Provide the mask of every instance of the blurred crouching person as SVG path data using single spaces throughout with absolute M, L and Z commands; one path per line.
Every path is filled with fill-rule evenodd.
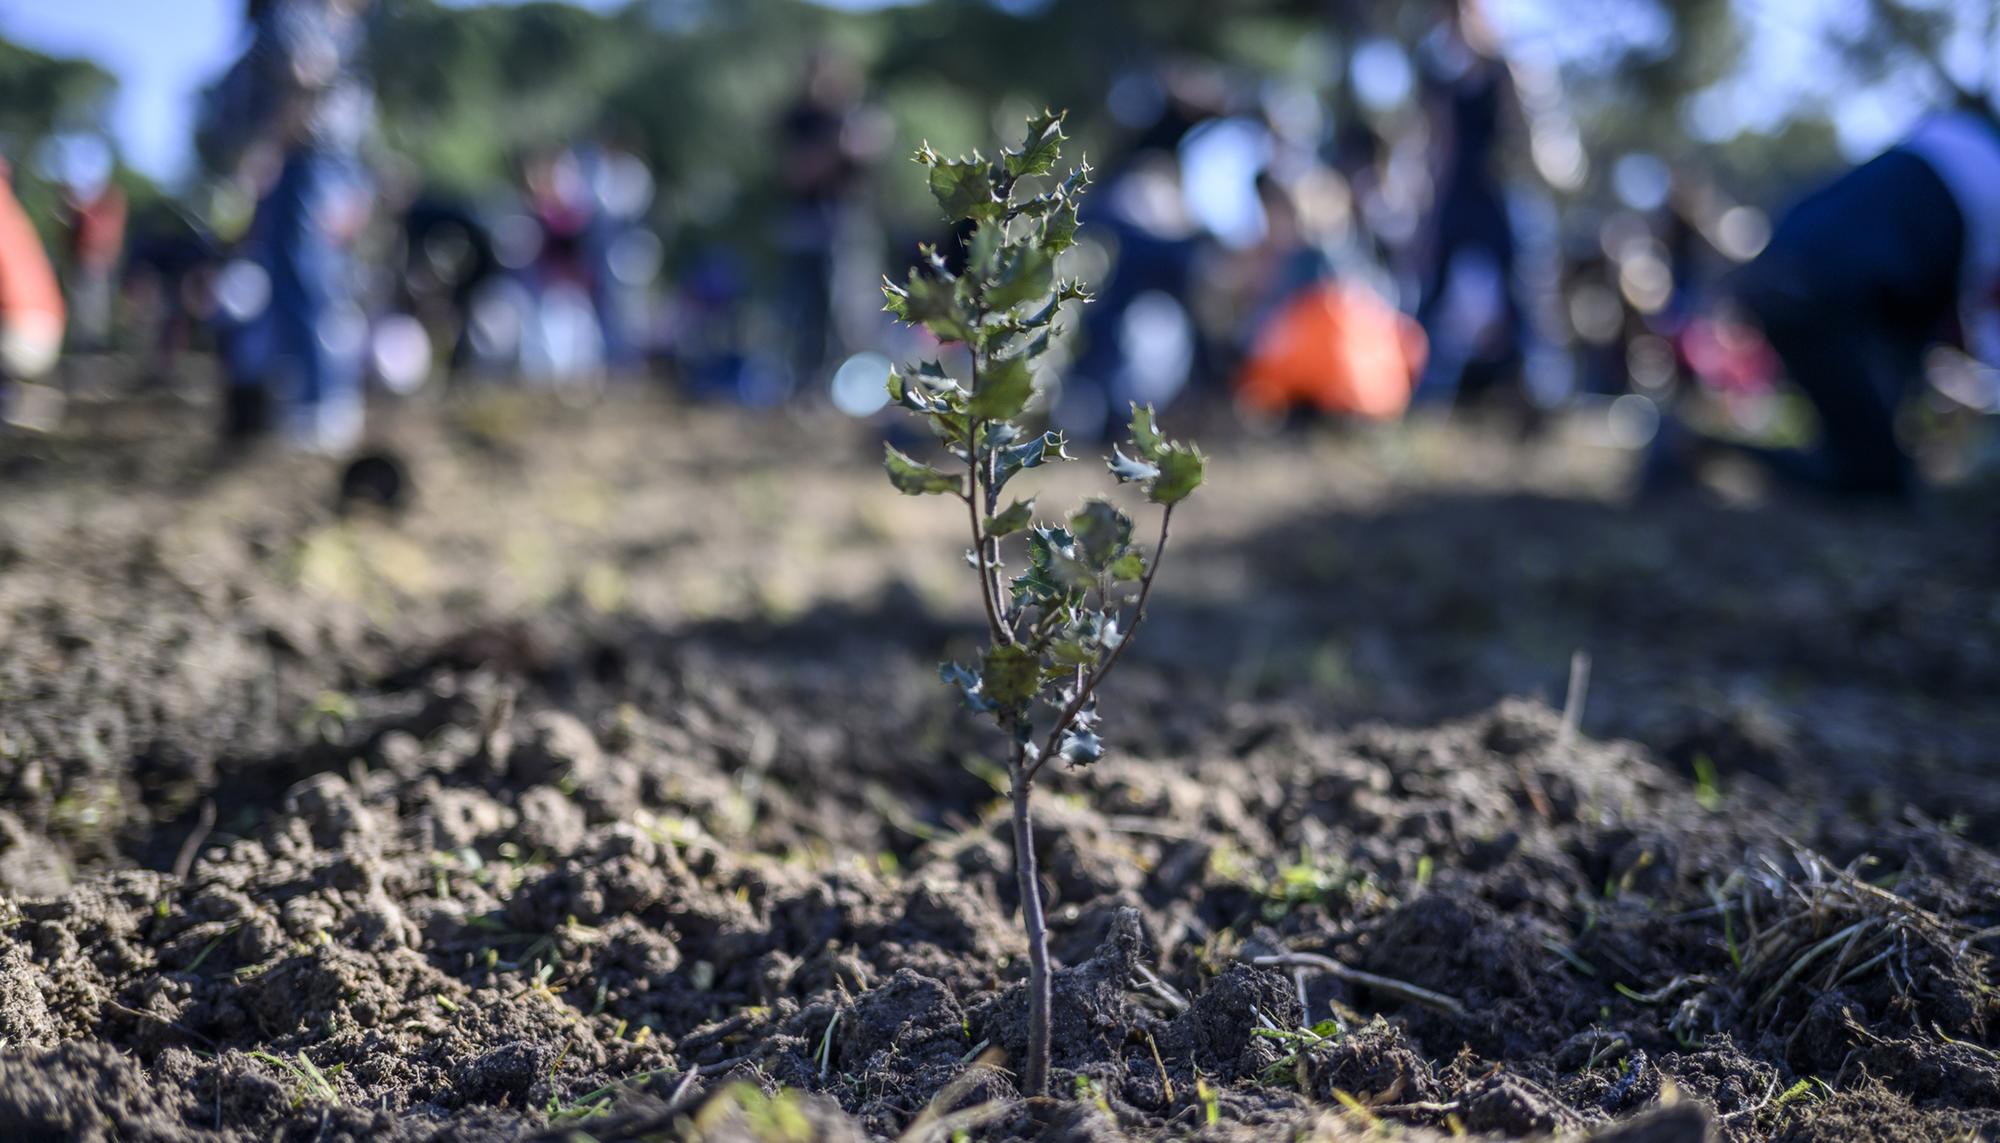
M 372 191 L 359 157 L 373 117 L 373 97 L 360 66 L 370 0 L 249 0 L 252 45 L 211 97 L 210 114 L 211 163 L 251 184 L 259 198 L 245 248 L 247 262 L 263 275 L 264 310 L 244 324 L 238 353 L 232 351 L 225 431 L 232 438 L 254 437 L 276 427 L 292 445 L 312 451 L 341 453 L 358 443 L 363 427 L 363 364 L 367 322 L 357 299 L 351 248 L 372 211 Z
M 1820 441 L 1813 451 L 1761 450 L 1755 455 L 1782 477 L 1845 498 L 1908 499 L 1919 487 L 1910 457 L 1896 437 L 1897 413 L 1923 376 L 1923 353 L 1935 342 L 1952 339 L 1988 364 L 2000 364 L 2000 121 L 1989 106 L 1970 102 L 1924 119 L 1901 143 L 1811 194 L 1783 214 L 1763 252 L 1735 275 L 1730 292 L 1761 328 L 1792 380 L 1813 404 L 1821 425 Z
M 60 357 L 66 317 L 61 291 L 48 254 L 12 190 L 11 168 L 0 158 L 0 421 L 30 427 L 49 427 L 40 411 L 48 402 L 33 399 L 48 392 L 28 385 L 51 372 Z

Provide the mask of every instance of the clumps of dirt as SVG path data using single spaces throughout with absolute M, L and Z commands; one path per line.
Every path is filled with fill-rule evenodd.
M 1719 628 L 1742 600 L 1657 573 L 1661 551 L 1574 550 L 1576 505 L 1382 508 L 1352 560 L 1403 563 L 1417 591 L 1332 593 L 1282 560 L 1229 584 L 1213 615 L 1168 609 L 1109 697 L 1132 713 L 1106 762 L 1045 777 L 1038 836 L 1056 958 L 1056 1091 L 1024 1101 L 1010 1071 L 1025 1042 L 1024 967 L 1006 816 L 974 739 L 930 672 L 963 632 L 880 566 L 895 520 L 853 518 L 850 484 L 799 492 L 847 505 L 813 568 L 848 577 L 842 599 L 797 596 L 720 559 L 736 546 L 766 552 L 792 516 L 747 525 L 742 503 L 571 531 L 559 514 L 610 492 L 596 484 L 537 519 L 619 576 L 517 596 L 513 614 L 373 578 L 411 553 L 362 523 L 290 522 L 240 488 L 203 520 L 98 508 L 80 540 L 43 503 L 8 543 L 104 571 L 79 578 L 39 555 L 0 572 L 0 1048 L 0 1138 L 264 1139 L 771 1138 L 1316 1138 L 1576 1135 L 1636 1143 L 1938 1137 L 2000 1129 L 1999 859 L 1980 842 L 1985 794 L 1964 822 L 1846 811 L 1761 784 L 1828 765 L 1846 793 L 1872 771 L 1847 707 L 1657 701 L 1634 646 L 1683 671 L 1704 650 L 1686 615 Z M 1812 625 L 1825 608 L 1905 666 L 1973 627 L 1959 602 L 1881 608 L 1876 569 L 1745 620 L 1776 648 L 1723 655 L 1731 689 L 1821 655 L 1852 667 L 1852 651 Z M 1485 700 L 1540 685 L 1528 634 L 1566 658 L 1578 632 L 1519 628 L 1553 597 L 1621 617 L 1590 703 L 1652 744 L 1597 741 L 1539 702 Z M 504 548 L 472 527 L 468 486 L 504 471 L 430 466 L 415 528 L 484 574 Z M 616 455 L 625 511 L 649 482 L 681 491 L 714 457 L 660 467 L 657 439 L 637 431 Z M 1376 692 L 1331 702 L 1295 685 L 1304 630 L 1350 640 L 1309 654 L 1322 678 L 1345 660 Z M 1189 559 L 1222 573 L 1245 547 L 1194 532 Z M 1355 705 L 1421 712 L 1420 726 L 1334 723 Z M 1959 650 L 1949 693 L 1977 694 L 1991 656 Z M 1438 591 L 1437 551 L 1500 579 Z M 1895 670 L 1873 666 L 1858 709 L 1897 702 Z M 1174 649 L 1213 647 L 1228 660 L 1228 685 Z M 1911 779 L 1927 799 L 1965 776 L 1946 766 Z M 745 603 L 678 603 L 744 581 Z M 1751 522 L 1733 520 L 1714 544 L 1732 560 Z M 647 608 L 600 608 L 619 577 Z M 1653 536 L 1592 508 L 1583 514 L 1630 540 Z M 1439 721 L 1412 693 L 1472 714 Z M 1957 564 L 1920 581 L 1948 595 Z M 1474 537 L 1470 560 L 1436 534 Z

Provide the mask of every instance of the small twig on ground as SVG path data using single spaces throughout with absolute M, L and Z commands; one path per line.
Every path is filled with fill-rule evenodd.
M 1300 952 L 1288 952 L 1282 954 L 1252 958 L 1251 964 L 1261 967 L 1305 967 L 1319 969 L 1349 982 L 1400 998 L 1408 1002 L 1459 1017 L 1468 1015 L 1464 1005 L 1455 998 L 1402 981 L 1353 968 L 1331 958 L 1317 954 Z
M 676 1044 L 675 1049 L 679 1054 L 686 1056 L 747 1028 L 758 1017 L 749 1011 L 742 1011 L 706 1027 L 695 1030 Z
M 1591 657 L 1587 651 L 1579 649 L 1572 654 L 1564 709 L 1556 745 L 1558 752 L 1566 752 L 1571 748 L 1578 733 L 1589 686 L 1591 667 Z
M 1724 1122 L 1743 1116 L 1753 1114 L 1771 1105 L 1777 1096 L 1778 1088 L 1777 1076 L 1774 1074 L 1768 1084 L 1764 1097 L 1755 1105 L 1738 1109 L 1721 1115 L 1719 1119 Z
M 215 1041 L 177 1022 L 147 1011 L 127 1006 L 115 1001 L 106 1001 L 106 1007 L 126 1015 L 152 1021 L 174 1030 L 213 1049 L 219 1049 Z
M 1189 1007 L 1189 1001 L 1177 990 L 1144 965 L 1136 965 L 1136 970 L 1142 985 L 1169 1005 L 1176 1013 L 1184 1011 Z
M 173 879 L 178 884 L 184 884 L 187 880 L 200 849 L 210 835 L 216 820 L 216 807 L 213 798 L 204 799 L 201 810 L 194 828 L 179 850 L 173 869 Z
M 1565 704 L 1552 753 L 1557 760 L 1565 759 L 1573 747 L 1579 729 L 1583 706 L 1587 696 L 1591 661 L 1588 653 L 1580 649 L 1572 654 Z M 1546 821 L 1553 821 L 1554 811 L 1545 789 L 1526 757 L 1516 757 L 1515 767 L 1527 799 L 1537 815 Z
M 1433 1102 L 1424 1101 L 1382 1105 L 1369 1108 L 1371 1112 L 1379 1116 L 1387 1116 L 1403 1114 L 1447 1114 L 1459 1110 L 1462 1105 L 1460 1101 Z

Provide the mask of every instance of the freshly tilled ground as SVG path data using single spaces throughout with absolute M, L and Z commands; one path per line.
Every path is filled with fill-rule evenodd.
M 1211 442 L 1216 484 L 1194 506 L 1130 665 L 1106 698 L 1111 757 L 1044 784 L 1038 837 L 1057 958 L 1054 1100 L 1020 1100 L 1009 1069 L 1026 1036 L 1009 837 L 986 740 L 931 672 L 971 642 L 949 519 L 882 489 L 859 431 L 623 399 L 584 413 L 489 396 L 410 413 L 395 435 L 419 489 L 404 515 L 334 514 L 329 470 L 284 456 L 212 468 L 184 411 L 167 404 L 139 429 L 128 401 L 89 410 L 72 435 L 12 447 L 0 586 L 0 1138 L 529 1138 L 1363 1137 L 1395 1124 L 1410 1138 L 1568 1134 L 1628 1140 L 1954 1138 L 2000 1131 L 1994 966 L 2000 894 L 1989 764 L 1997 686 L 1990 522 L 1950 504 L 1928 522 L 1682 504 L 1641 512 L 1616 506 L 1617 457 L 1557 441 L 1526 446 L 1467 431 Z M 1558 694 L 1575 648 L 1596 661 L 1579 734 L 1537 695 Z

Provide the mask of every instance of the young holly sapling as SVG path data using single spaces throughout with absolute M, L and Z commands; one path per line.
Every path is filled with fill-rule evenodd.
M 1063 117 L 1046 113 L 1029 119 L 1025 143 L 996 157 L 944 158 L 926 146 L 915 154 L 948 221 L 964 235 L 964 266 L 957 270 L 933 248 L 924 246 L 905 283 L 886 282 L 887 311 L 966 349 L 968 375 L 961 381 L 935 360 L 889 376 L 891 399 L 927 421 L 955 463 L 939 469 L 887 446 L 885 465 L 893 485 L 908 495 L 951 495 L 965 503 L 971 546 L 965 555 L 976 576 L 989 639 L 977 665 L 945 664 L 940 671 L 972 711 L 991 717 L 1007 741 L 1017 879 L 1030 963 L 1028 1060 L 1021 1074 L 1024 1094 L 1039 1096 L 1049 1091 L 1050 970 L 1042 899 L 1033 846 L 1032 790 L 1036 777 L 1052 759 L 1083 766 L 1101 757 L 1096 693 L 1140 624 L 1167 543 L 1174 508 L 1203 481 L 1204 457 L 1194 446 L 1166 440 L 1150 407 L 1132 409 L 1130 451 L 1112 450 L 1108 470 L 1118 483 L 1139 485 L 1161 510 L 1159 536 L 1150 558 L 1133 542 L 1134 521 L 1107 500 L 1091 499 L 1060 523 L 1036 522 L 1033 497 L 1002 503 L 1002 492 L 1019 472 L 1069 458 L 1058 432 L 1030 433 L 1018 423 L 1033 398 L 1036 363 L 1048 352 L 1064 302 L 1089 300 L 1080 283 L 1056 277 L 1057 258 L 1074 243 L 1079 199 L 1090 180 L 1087 162 L 1031 195 L 1021 183 L 1054 175 L 1060 156 Z M 1019 535 L 1027 567 L 1011 579 L 1004 574 L 1001 541 Z

